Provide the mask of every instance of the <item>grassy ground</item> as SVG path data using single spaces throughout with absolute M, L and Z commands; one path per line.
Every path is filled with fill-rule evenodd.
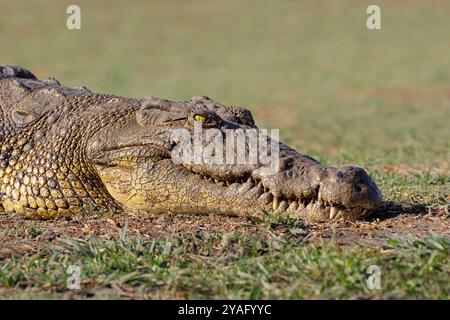
M 28 67 L 40 77 L 53 76 L 68 86 L 86 86 L 95 91 L 138 97 L 148 95 L 185 99 L 195 95 L 207 95 L 224 103 L 250 107 L 260 127 L 280 128 L 282 140 L 329 165 L 353 163 L 368 169 L 382 190 L 387 204 L 371 221 L 340 225 L 326 224 L 306 226 L 292 220 L 266 225 L 254 220 L 205 217 L 94 217 L 53 223 L 25 220 L 0 214 L 0 297 L 101 298 L 105 297 L 298 298 L 448 298 L 450 170 L 450 60 L 449 1 L 377 1 L 382 10 L 382 31 L 369 31 L 365 28 L 366 10 L 371 1 L 226 1 L 95 1 L 77 1 L 82 11 L 82 30 L 69 32 L 65 27 L 67 1 L 29 1 L 26 6 L 15 1 L 0 1 L 0 43 L 0 63 Z M 83 290 L 75 293 L 65 288 L 66 268 L 73 264 L 81 265 Z M 372 291 L 365 286 L 366 270 L 372 263 L 381 267 L 383 289 Z M 125 225 L 129 225 L 127 236 L 123 236 Z
M 122 237 L 114 241 L 108 241 L 95 238 L 88 240 L 62 240 L 36 254 L 15 259 L 7 259 L 1 268 L 0 277 L 4 287 L 17 289 L 2 291 L 12 298 L 28 297 L 41 298 L 84 297 L 107 298 L 169 298 L 276 299 L 321 298 L 325 299 L 346 298 L 426 298 L 448 299 L 450 242 L 448 238 L 438 237 L 427 237 L 419 240 L 387 238 L 380 246 L 357 245 L 349 248 L 340 248 L 330 244 L 304 245 L 304 238 L 297 227 L 292 234 L 264 239 L 257 236 L 249 237 L 237 237 L 228 235 L 199 232 L 194 236 L 162 241 L 150 240 L 145 242 L 141 237 L 131 238 Z M 82 291 L 67 291 L 67 265 L 82 266 Z M 372 290 L 367 288 L 368 268 L 373 264 L 381 269 L 381 290 Z

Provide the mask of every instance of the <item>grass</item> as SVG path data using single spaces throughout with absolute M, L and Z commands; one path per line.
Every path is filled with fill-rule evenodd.
M 63 83 L 72 86 L 85 85 L 95 91 L 138 97 L 150 95 L 184 100 L 195 95 L 208 95 L 224 103 L 251 107 L 261 127 L 280 128 L 283 140 L 305 152 L 332 162 L 348 161 L 372 166 L 390 164 L 418 165 L 422 168 L 449 168 L 449 142 L 450 130 L 447 121 L 449 113 L 448 90 L 450 83 L 450 62 L 444 53 L 449 51 L 448 36 L 450 25 L 447 13 L 450 8 L 449 2 L 436 0 L 431 4 L 416 0 L 408 2 L 408 6 L 390 1 L 378 1 L 382 9 L 383 31 L 368 31 L 365 26 L 366 10 L 371 1 L 348 0 L 333 4 L 328 1 L 228 1 L 226 5 L 221 1 L 192 0 L 188 1 L 143 1 L 102 3 L 82 0 L 78 1 L 82 14 L 82 30 L 70 31 L 65 28 L 65 10 L 70 1 L 29 1 L 26 6 L 18 6 L 15 1 L 7 0 L 0 3 L 0 11 L 6 13 L 0 23 L 0 40 L 3 44 L 1 55 L 3 63 L 24 65 L 41 77 L 55 76 Z
M 304 236 L 275 236 L 267 240 L 258 237 L 240 238 L 232 235 L 199 233 L 194 236 L 170 241 L 145 241 L 139 237 L 133 238 L 121 237 L 114 241 L 107 241 L 96 238 L 85 240 L 64 239 L 37 254 L 5 261 L 0 268 L 0 282 L 6 288 L 26 288 L 26 291 L 16 290 L 18 296 L 41 297 L 53 291 L 53 297 L 86 297 L 95 294 L 95 298 L 135 297 L 140 298 L 252 299 L 293 299 L 318 298 L 322 299 L 371 298 L 427 298 L 444 299 L 448 298 L 450 284 L 449 265 L 450 242 L 448 238 L 430 236 L 422 239 L 407 238 L 403 239 L 387 238 L 381 246 L 355 246 L 349 249 L 342 249 L 330 244 L 303 246 Z M 67 271 L 70 265 L 81 266 L 81 277 L 82 291 L 68 291 L 66 285 L 69 275 Z M 377 265 L 381 271 L 381 289 L 369 289 L 367 285 L 367 267 Z M 35 289 L 41 293 L 36 296 Z
M 240 1 L 197 0 L 157 1 L 76 1 L 82 11 L 82 30 L 70 31 L 65 28 L 66 8 L 72 1 L 29 1 L 25 7 L 12 0 L 1 0 L 0 10 L 3 14 L 0 21 L 1 63 L 27 67 L 40 77 L 54 76 L 67 86 L 86 86 L 94 91 L 137 97 L 152 95 L 175 99 L 186 99 L 195 95 L 207 95 L 223 103 L 246 106 L 252 110 L 260 127 L 279 128 L 282 140 L 328 165 L 355 164 L 366 167 L 382 190 L 386 200 L 424 206 L 428 209 L 449 211 L 450 177 L 450 90 L 449 32 L 449 1 L 408 1 L 408 5 L 385 0 L 378 1 L 382 11 L 382 31 L 369 31 L 365 28 L 366 10 L 371 1 L 274 1 L 264 0 Z M 449 298 L 449 243 L 446 235 L 396 238 L 388 237 L 376 246 L 358 244 L 342 246 L 331 242 L 322 243 L 310 242 L 302 223 L 277 218 L 268 213 L 260 223 L 272 235 L 268 238 L 205 232 L 173 239 L 149 240 L 129 235 L 113 240 L 67 238 L 33 253 L 0 259 L 0 297 L 9 298 L 113 297 L 176 298 Z M 0 241 L 38 238 L 48 230 L 40 224 L 25 221 L 23 226 L 0 233 Z M 75 293 L 65 287 L 67 267 L 72 264 L 81 265 L 83 290 Z M 365 286 L 366 270 L 370 264 L 378 264 L 382 271 L 382 290 L 371 291 Z
M 446 199 L 450 193 L 450 175 L 435 174 L 425 173 L 421 174 L 417 173 L 408 175 L 395 175 L 388 173 L 379 173 L 377 172 L 372 175 L 384 192 L 385 199 L 391 201 L 406 202 L 412 204 L 421 204 L 430 206 L 435 205 L 440 205 L 444 206 L 448 204 L 448 199 Z

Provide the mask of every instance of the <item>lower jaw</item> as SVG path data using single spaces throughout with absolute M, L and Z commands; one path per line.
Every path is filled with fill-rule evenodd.
M 363 208 L 341 209 L 334 213 L 331 206 L 312 200 L 306 205 L 302 204 L 298 207 L 283 200 L 275 210 L 272 200 L 268 203 L 264 203 L 258 198 L 253 198 L 247 194 L 241 195 L 224 195 L 219 193 L 209 192 L 202 188 L 194 190 L 177 190 L 173 192 L 158 193 L 156 197 L 150 197 L 142 195 L 133 201 L 128 203 L 130 206 L 124 205 L 126 211 L 134 211 L 145 212 L 153 214 L 161 214 L 170 213 L 179 214 L 237 216 L 260 216 L 265 211 L 276 215 L 293 217 L 303 219 L 309 222 L 348 220 L 354 220 L 362 218 L 371 213 Z M 186 195 L 186 197 L 179 197 L 180 193 Z
M 332 221 L 345 220 L 355 220 L 361 218 L 371 213 L 363 208 L 355 208 L 351 210 L 347 210 L 343 213 L 336 214 L 333 218 L 330 218 L 330 208 L 316 202 L 312 202 L 308 206 L 301 210 L 290 210 L 292 209 L 283 210 L 279 208 L 275 210 L 269 205 L 265 205 L 255 202 L 247 202 L 243 201 L 238 204 L 223 199 L 220 202 L 207 204 L 195 202 L 179 202 L 175 205 L 167 206 L 167 203 L 154 203 L 152 207 L 138 211 L 143 211 L 154 214 L 160 214 L 171 213 L 176 214 L 209 215 L 262 217 L 263 211 L 276 215 L 303 219 L 308 222 Z

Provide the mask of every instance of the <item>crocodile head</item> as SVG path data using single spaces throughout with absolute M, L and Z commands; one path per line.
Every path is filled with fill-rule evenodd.
M 111 195 L 128 210 L 162 213 L 166 212 L 183 213 L 254 214 L 264 210 L 277 213 L 294 215 L 310 220 L 324 220 L 342 217 L 352 219 L 368 215 L 381 204 L 381 194 L 376 185 L 362 168 L 356 167 L 327 168 L 308 156 L 302 154 L 266 135 L 254 125 L 252 115 L 248 110 L 221 105 L 206 97 L 195 97 L 183 103 L 153 98 L 144 99 L 136 115 L 120 127 L 114 126 L 98 132 L 89 142 L 89 155 L 100 177 Z M 261 138 L 258 142 L 267 144 L 266 162 L 259 153 L 250 161 L 251 142 L 250 137 L 252 133 Z M 238 145 L 236 132 L 244 133 L 246 143 Z M 199 152 L 200 156 L 195 162 L 195 143 L 202 147 Z M 227 150 L 228 139 L 233 139 L 230 144 L 237 149 Z M 239 162 L 237 154 L 246 154 L 244 161 Z M 187 153 L 190 157 L 181 159 L 180 153 Z M 208 158 L 206 154 L 214 156 Z
M 5 210 L 46 218 L 72 215 L 80 208 L 156 213 L 168 212 L 190 214 L 210 213 L 235 215 L 256 214 L 264 210 L 275 213 L 295 215 L 310 220 L 323 220 L 335 218 L 354 219 L 368 215 L 381 204 L 381 192 L 363 169 L 349 166 L 339 168 L 325 167 L 315 160 L 266 135 L 256 126 L 249 110 L 221 105 L 206 97 L 196 97 L 184 102 L 175 102 L 151 97 L 139 100 L 92 93 L 86 89 L 72 89 L 61 86 L 55 79 L 39 80 L 22 68 L 0 67 L 0 202 Z M 201 146 L 202 158 L 194 148 L 189 157 L 189 146 Z M 240 145 L 237 132 L 248 134 Z M 252 134 L 258 136 L 257 151 L 255 158 L 255 140 L 251 140 Z

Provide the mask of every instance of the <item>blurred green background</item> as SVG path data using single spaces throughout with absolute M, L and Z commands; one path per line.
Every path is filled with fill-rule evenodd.
M 374 1 L 293 1 L 244 0 L 221 1 L 212 0 L 140 1 L 74 1 L 48 0 L 32 1 L 0 0 L 0 64 L 18 65 L 28 68 L 39 77 L 54 77 L 67 86 L 86 86 L 95 91 L 135 97 L 150 95 L 183 100 L 195 95 L 207 95 L 223 103 L 248 107 L 252 110 L 260 127 L 279 128 L 282 140 L 328 164 L 352 163 L 380 168 L 387 165 L 410 166 L 423 170 L 449 169 L 450 147 L 450 1 L 375 1 L 381 7 L 382 31 L 369 31 L 366 27 L 366 7 Z M 66 25 L 66 8 L 70 3 L 81 6 L 82 30 L 67 30 Z

